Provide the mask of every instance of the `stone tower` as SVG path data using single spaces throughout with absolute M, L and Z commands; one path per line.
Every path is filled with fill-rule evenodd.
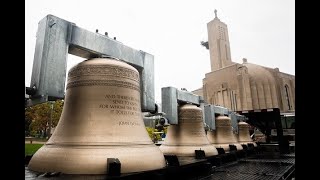
M 208 36 L 208 42 L 210 55 L 211 65 L 211 71 L 214 71 L 222 68 L 232 64 L 231 57 L 230 46 L 229 42 L 228 29 L 226 24 L 220 21 L 220 20 L 217 16 L 217 10 L 215 10 L 215 18 L 207 24 Z

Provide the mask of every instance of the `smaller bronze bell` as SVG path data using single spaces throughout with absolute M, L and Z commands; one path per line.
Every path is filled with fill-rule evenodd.
M 218 151 L 208 140 L 205 133 L 203 120 L 202 117 L 202 112 L 201 108 L 200 108 L 195 105 L 186 104 L 179 107 L 178 120 L 178 125 L 170 125 L 168 128 L 166 137 L 163 143 L 160 147 L 160 150 L 166 155 L 175 155 L 179 157 L 195 157 L 195 150 L 203 150 L 206 157 L 218 155 Z
M 254 147 L 257 147 L 257 144 L 254 142 L 253 141 L 250 136 L 249 129 L 249 124 L 248 124 L 245 122 L 239 122 L 238 125 L 239 132 L 238 135 L 238 141 L 240 144 L 244 144 L 246 145 L 250 143 L 254 145 Z
M 225 152 L 229 152 L 230 150 L 230 146 L 228 145 L 235 145 L 238 151 L 239 150 L 243 150 L 243 147 L 239 144 L 235 135 L 233 132 L 230 118 L 226 116 L 219 116 L 216 118 L 215 125 L 216 123 L 216 128 L 215 132 L 211 132 L 209 131 L 207 132 L 208 140 L 217 148 L 223 148 Z

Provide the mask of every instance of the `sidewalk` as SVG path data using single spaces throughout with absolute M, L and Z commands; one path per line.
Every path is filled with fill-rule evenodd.
M 32 145 L 33 144 L 45 144 L 47 142 L 41 141 L 32 141 Z M 25 144 L 31 144 L 31 143 L 28 139 L 28 141 L 25 141 Z
M 30 137 L 25 137 L 25 144 L 31 144 L 32 141 L 32 144 L 44 144 L 47 142 L 45 141 L 41 141 L 40 139 L 40 141 L 34 138 Z

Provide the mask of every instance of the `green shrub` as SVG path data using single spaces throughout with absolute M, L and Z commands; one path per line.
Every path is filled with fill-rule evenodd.
M 154 128 L 148 127 L 146 127 L 146 129 L 151 140 L 153 141 L 157 140 L 155 141 L 158 141 L 162 139 L 160 134 L 153 134 L 153 132 L 158 132 L 158 130 Z

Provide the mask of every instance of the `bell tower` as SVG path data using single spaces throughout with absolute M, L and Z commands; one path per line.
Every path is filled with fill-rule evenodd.
M 226 24 L 220 21 L 220 20 L 217 16 L 217 10 L 215 10 L 215 18 L 207 24 L 208 38 L 208 43 L 210 55 L 211 68 L 211 72 L 222 68 L 232 64 L 231 57 L 230 46 L 229 42 L 228 29 Z

